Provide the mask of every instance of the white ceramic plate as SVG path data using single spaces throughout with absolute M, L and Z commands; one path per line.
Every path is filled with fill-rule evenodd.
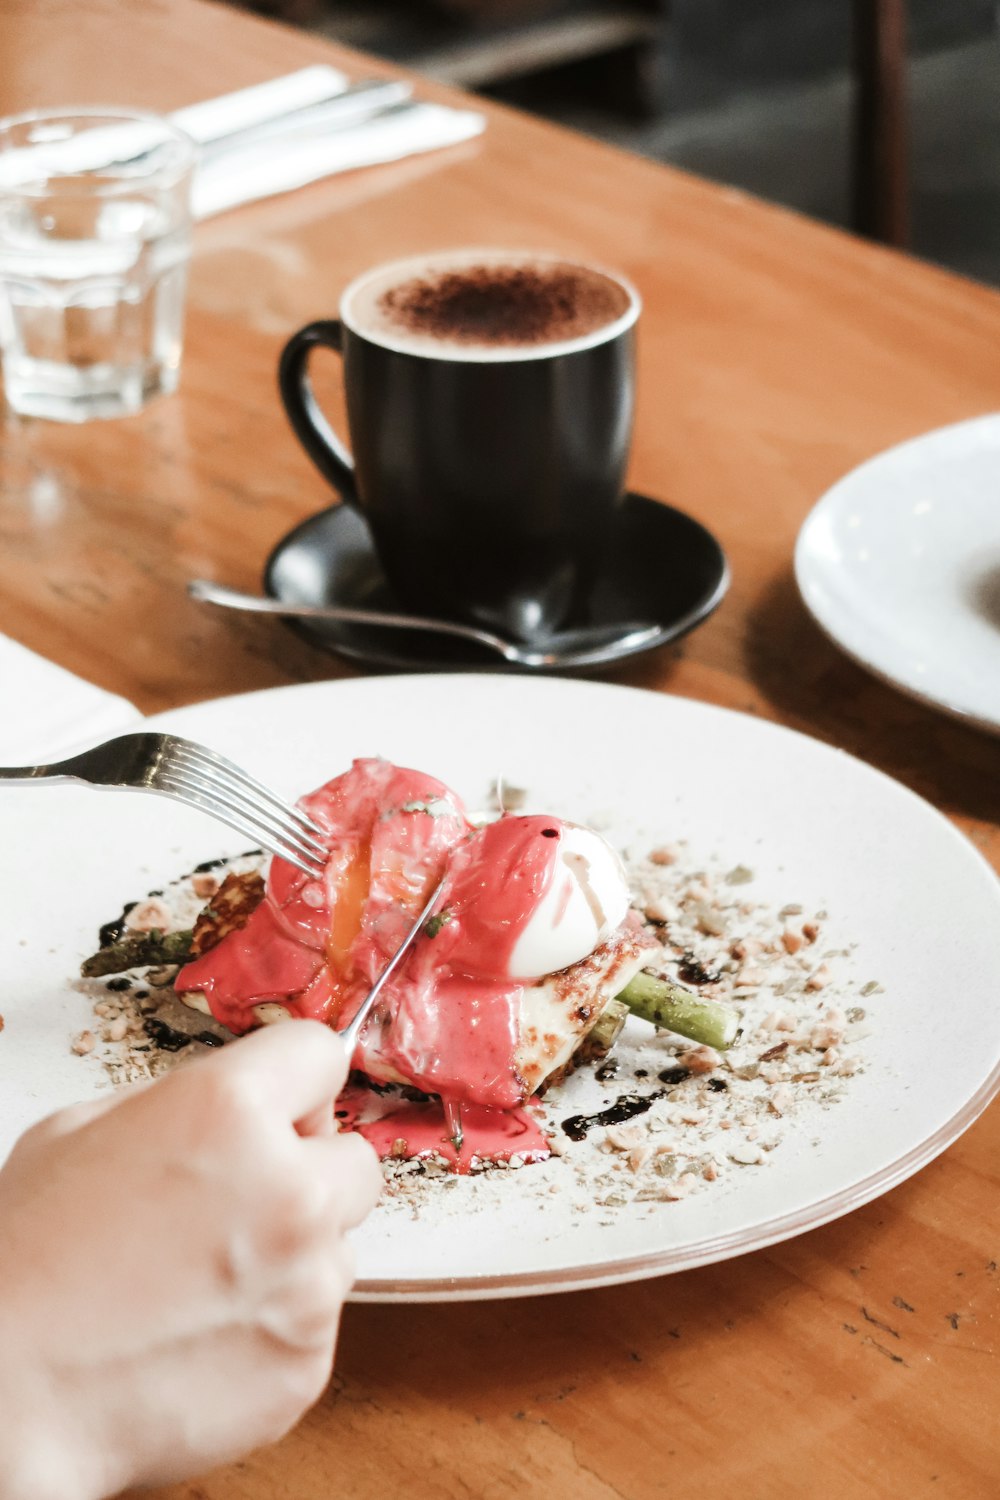
M 801 529 L 795 552 L 796 579 L 805 603 L 823 630 L 859 663 L 907 693 L 988 730 L 1000 733 L 1000 415 L 990 415 L 934 431 L 880 454 L 843 478 L 817 503 Z
M 699 858 L 754 867 L 754 899 L 828 911 L 823 941 L 840 950 L 849 990 L 876 979 L 883 991 L 864 1001 L 871 1031 L 860 1047 L 866 1063 L 835 1107 L 804 1115 L 762 1166 L 737 1170 L 681 1202 L 598 1207 L 551 1161 L 480 1185 L 463 1178 L 415 1217 L 392 1206 L 380 1208 L 358 1236 L 361 1299 L 404 1300 L 509 1295 L 608 1284 L 710 1262 L 780 1240 L 843 1214 L 900 1182 L 945 1148 L 989 1102 L 1000 1083 L 1000 1015 L 994 978 L 1000 969 L 1000 884 L 978 854 L 945 819 L 904 788 L 850 757 L 769 723 L 692 702 L 601 684 L 472 676 L 407 676 L 292 687 L 198 705 L 150 721 L 213 745 L 289 796 L 322 781 L 360 754 L 379 754 L 435 773 L 480 807 L 496 773 L 530 790 L 533 805 L 587 821 L 602 813 L 611 840 L 644 851 L 666 839 L 686 839 Z M 5 1029 L 0 1036 L 0 1156 L 31 1120 L 102 1085 L 101 1066 L 70 1054 L 69 1038 L 92 1019 L 89 1002 L 66 984 L 103 923 L 131 899 L 210 856 L 242 847 L 226 830 L 159 798 L 56 787 L 3 790 L 0 797 Z M 601 1092 L 592 1075 L 579 1088 Z

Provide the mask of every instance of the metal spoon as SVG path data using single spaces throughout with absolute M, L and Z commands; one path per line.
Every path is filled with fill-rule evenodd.
M 187 585 L 190 596 L 200 601 L 240 611 L 297 619 L 347 623 L 429 632 L 475 642 L 498 654 L 509 663 L 534 668 L 597 665 L 662 639 L 662 625 L 633 622 L 566 630 L 553 634 L 539 648 L 521 645 L 478 627 L 419 616 L 338 606 L 295 604 L 244 593 L 198 578 Z

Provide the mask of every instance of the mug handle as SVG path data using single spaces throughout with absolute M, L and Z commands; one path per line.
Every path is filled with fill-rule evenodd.
M 357 507 L 358 499 L 353 456 L 331 426 L 316 400 L 308 374 L 308 363 L 312 350 L 317 346 L 327 347 L 342 355 L 342 327 L 338 319 L 311 322 L 294 334 L 282 351 L 278 373 L 279 391 L 292 427 L 306 452 L 320 472 L 337 490 L 345 500 Z

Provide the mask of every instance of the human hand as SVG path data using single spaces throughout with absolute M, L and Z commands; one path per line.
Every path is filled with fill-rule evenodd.
M 164 1483 L 196 1473 L 282 1435 L 321 1393 L 329 1378 L 342 1303 L 353 1279 L 353 1256 L 344 1232 L 359 1223 L 377 1199 L 382 1179 L 374 1153 L 361 1136 L 336 1132 L 332 1105 L 346 1078 L 347 1060 L 337 1036 L 316 1022 L 297 1021 L 264 1029 L 153 1083 L 103 1101 L 63 1110 L 25 1133 L 0 1173 L 0 1492 L 1 1500 L 95 1500 L 137 1483 Z

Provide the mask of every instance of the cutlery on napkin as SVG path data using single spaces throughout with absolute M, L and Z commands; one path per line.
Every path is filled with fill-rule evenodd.
M 343 93 L 349 86 L 348 75 L 327 65 L 313 65 L 270 80 L 175 110 L 168 118 L 203 146 L 230 137 L 268 121 L 277 120 L 294 112 L 323 102 Z
M 429 103 L 409 102 L 395 105 L 348 126 L 341 124 L 333 128 L 297 131 L 242 143 L 238 136 L 230 148 L 211 154 L 197 170 L 193 191 L 193 214 L 198 221 L 236 206 L 303 186 L 339 172 L 389 162 L 469 140 L 485 129 L 484 117 L 472 111 L 460 111 Z
M 335 92 L 286 111 L 225 129 L 223 134 L 214 133 L 201 142 L 201 166 L 218 155 L 277 139 L 287 141 L 298 135 L 316 134 L 328 130 L 348 127 L 410 101 L 413 93 L 412 85 L 402 80 L 381 80 L 368 78 L 339 86 Z
M 412 100 L 410 84 L 393 80 L 367 80 L 352 85 L 345 74 L 327 65 L 315 65 L 275 79 L 182 108 L 167 116 L 203 148 L 193 187 L 193 213 L 199 220 L 236 206 L 296 188 L 338 172 L 395 160 L 468 140 L 486 128 L 482 114 Z M 0 161 L 0 187 L 11 187 L 49 173 L 94 169 L 140 156 L 157 140 L 157 132 L 137 122 L 98 126 L 68 142 L 39 143 L 5 154 Z

